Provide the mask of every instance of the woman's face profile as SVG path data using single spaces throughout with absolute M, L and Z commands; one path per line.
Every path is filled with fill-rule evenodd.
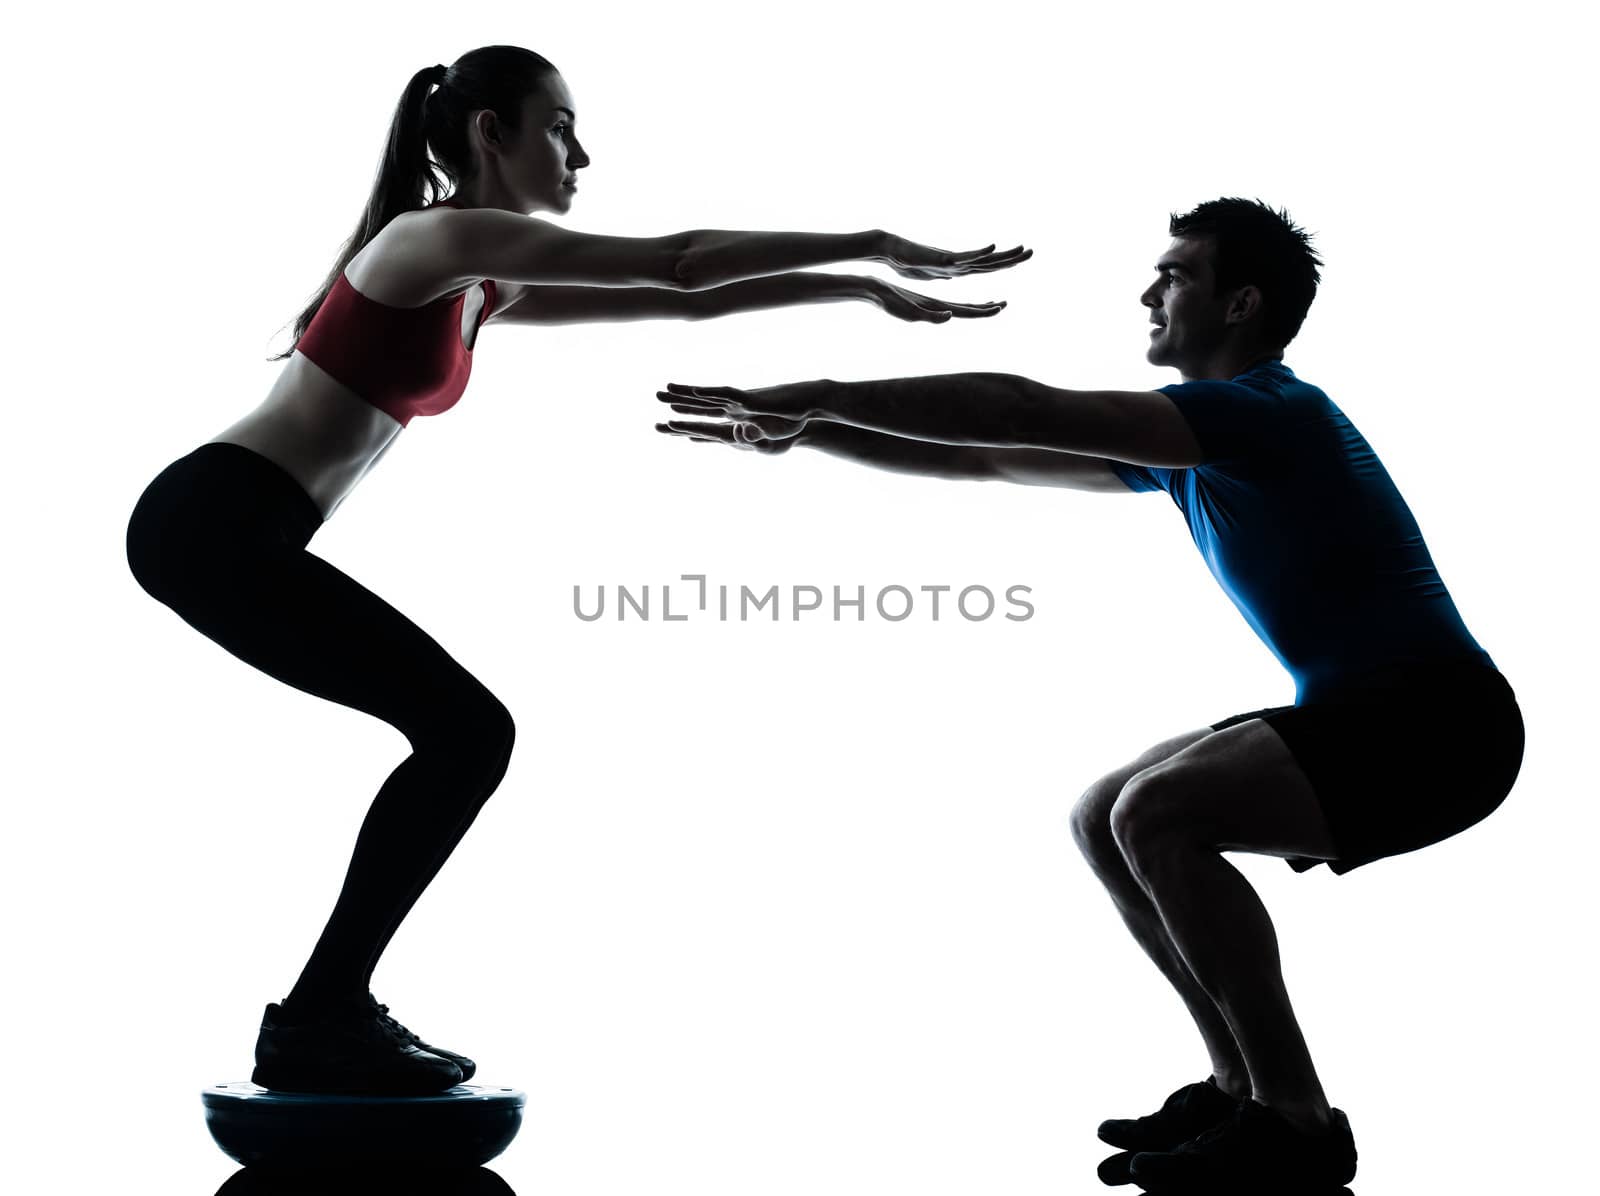
M 521 128 L 513 142 L 513 149 L 506 164 L 512 184 L 527 203 L 527 210 L 563 213 L 570 209 L 576 190 L 576 171 L 590 162 L 577 138 L 575 104 L 564 80 L 558 73 L 544 76 L 523 103 Z

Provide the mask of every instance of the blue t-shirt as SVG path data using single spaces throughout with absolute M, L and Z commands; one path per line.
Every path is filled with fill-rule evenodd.
M 1374 451 L 1348 418 L 1321 390 L 1296 378 L 1282 360 L 1273 358 L 1227 381 L 1203 380 L 1162 387 L 1189 423 L 1205 455 L 1201 465 L 1173 470 L 1110 461 L 1115 474 L 1132 490 L 1166 490 L 1186 517 L 1192 537 L 1217 582 L 1295 680 L 1297 706 L 1367 674 L 1411 663 L 1474 659 L 1493 668 L 1493 662 L 1469 634 L 1431 559 L 1419 527 Z

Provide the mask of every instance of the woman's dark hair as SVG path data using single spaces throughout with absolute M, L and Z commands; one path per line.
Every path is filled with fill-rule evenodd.
M 348 262 L 398 214 L 420 209 L 446 196 L 472 177 L 473 164 L 467 132 L 467 119 L 474 110 L 492 109 L 502 125 L 514 132 L 519 128 L 522 105 L 542 78 L 557 71 L 543 56 L 517 46 L 497 45 L 477 48 L 461 56 L 450 67 L 436 66 L 418 71 L 409 82 L 395 110 L 371 194 L 355 231 L 346 242 L 318 293 L 296 319 L 290 348 L 268 360 L 288 358 Z
M 1310 234 L 1294 224 L 1285 210 L 1275 211 L 1259 200 L 1224 198 L 1203 203 L 1187 214 L 1172 214 L 1168 233 L 1174 237 L 1203 238 L 1211 242 L 1215 294 L 1254 284 L 1263 295 L 1262 335 L 1269 346 L 1281 349 L 1298 333 L 1319 284 L 1322 260 L 1310 243 Z

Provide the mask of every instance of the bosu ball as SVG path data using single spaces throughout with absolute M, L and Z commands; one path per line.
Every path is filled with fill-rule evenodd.
M 461 1084 L 437 1094 L 420 1096 L 317 1094 L 274 1091 L 249 1082 L 215 1084 L 201 1093 L 209 1132 L 223 1152 L 249 1168 L 476 1167 L 496 1157 L 511 1143 L 520 1128 L 526 1097 L 520 1090 Z

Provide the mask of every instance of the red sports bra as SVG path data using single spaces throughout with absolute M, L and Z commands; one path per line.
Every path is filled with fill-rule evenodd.
M 461 320 L 467 291 L 417 307 L 395 307 L 372 299 L 355 290 L 342 271 L 296 345 L 297 350 L 355 393 L 405 426 L 413 416 L 439 415 L 457 403 L 464 391 L 471 371 L 472 352 L 461 343 Z M 497 301 L 494 280 L 483 281 L 485 300 L 473 344 Z M 460 206 L 447 198 L 440 205 Z

